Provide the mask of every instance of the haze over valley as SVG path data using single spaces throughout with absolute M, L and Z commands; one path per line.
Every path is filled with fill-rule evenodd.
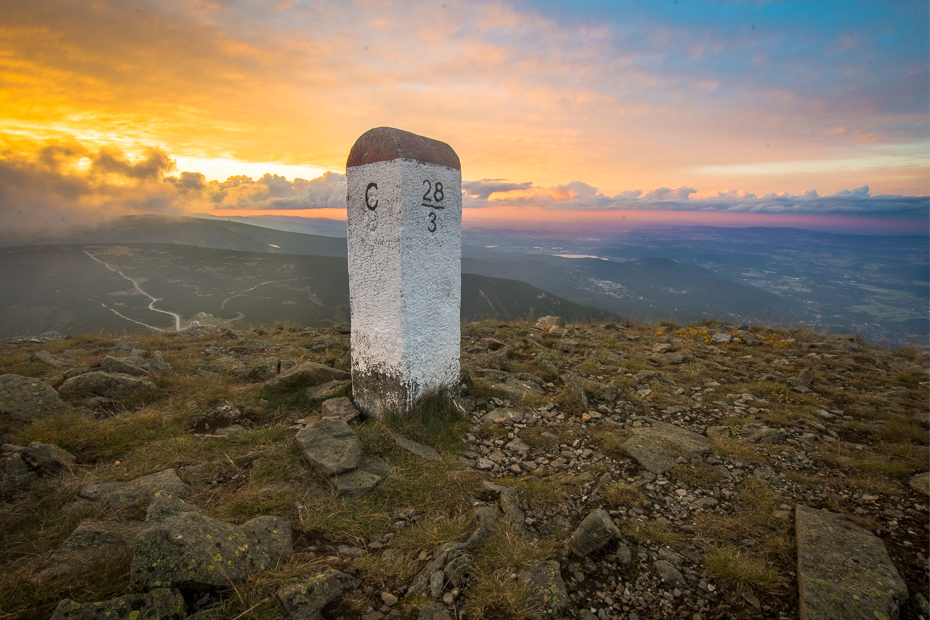
M 788 229 L 722 229 L 707 227 L 668 227 L 566 238 L 539 232 L 467 230 L 463 233 L 463 321 L 490 318 L 518 321 L 555 313 L 576 321 L 632 319 L 637 322 L 690 324 L 706 319 L 753 325 L 800 325 L 830 333 L 859 333 L 869 341 L 895 346 L 927 347 L 928 263 L 924 237 L 843 235 Z M 184 329 L 193 323 L 234 327 L 285 322 L 313 325 L 348 323 L 348 293 L 344 223 L 324 220 L 310 224 L 286 218 L 228 221 L 212 218 L 174 218 L 159 216 L 128 216 L 109 224 L 33 241 L 39 245 L 15 245 L 9 237 L 0 251 L 0 283 L 8 293 L 0 303 L 0 337 L 32 336 L 48 330 L 125 332 Z M 331 236 L 293 232 L 310 227 Z

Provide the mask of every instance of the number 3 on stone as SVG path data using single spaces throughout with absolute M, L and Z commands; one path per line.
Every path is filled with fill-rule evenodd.
M 436 218 L 436 214 L 434 210 L 429 213 L 429 222 L 428 229 L 431 233 L 436 231 L 437 227 Z

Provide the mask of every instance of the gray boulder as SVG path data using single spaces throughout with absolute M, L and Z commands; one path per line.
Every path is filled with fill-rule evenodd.
M 564 388 L 559 400 L 560 406 L 570 412 L 575 412 L 582 413 L 588 411 L 588 403 L 583 386 L 580 380 L 574 372 L 568 371 L 564 379 Z
M 266 381 L 272 379 L 278 374 L 280 367 L 280 360 L 276 357 L 267 357 L 238 367 L 233 370 L 233 374 L 238 377 L 250 381 Z
M 171 370 L 171 366 L 163 359 L 161 352 L 156 352 L 150 357 L 146 357 L 142 355 L 134 355 L 120 358 L 108 356 L 93 368 L 97 370 L 110 373 L 116 373 L 127 374 L 137 376 L 145 376 L 149 374 L 168 372 Z
M 909 481 L 909 486 L 914 490 L 925 495 L 930 495 L 930 472 L 925 472 L 923 473 L 917 474 L 911 477 Z
M 0 473 L 0 500 L 8 499 L 27 489 L 34 481 L 38 479 L 38 474 L 26 463 L 21 454 L 16 454 L 5 463 Z
M 497 523 L 499 516 L 498 510 L 496 505 L 490 506 L 482 506 L 476 512 L 476 529 L 465 542 L 466 547 L 473 550 L 481 546 L 490 536 Z
M 591 512 L 581 523 L 572 535 L 569 542 L 570 549 L 577 555 L 583 557 L 602 548 L 613 541 L 621 539 L 621 533 L 606 510 L 598 509 Z
M 15 446 L 5 443 L 3 452 L 8 453 L 9 457 L 0 468 L 0 499 L 8 499 L 27 489 L 40 476 L 51 475 L 70 470 L 76 463 L 74 456 L 55 445 L 33 442 L 27 447 Z
M 8 374 L 0 376 L 0 417 L 5 417 L 24 422 L 30 422 L 50 416 L 71 411 L 71 406 L 62 400 L 58 392 L 45 382 L 34 378 Z
M 104 618 L 108 620 L 178 620 L 186 617 L 187 608 L 183 596 L 178 590 L 159 588 L 143 594 L 129 594 L 104 602 L 78 603 L 70 599 L 65 599 L 60 602 L 51 620 L 99 620 Z
M 518 579 L 527 584 L 530 591 L 530 614 L 532 618 L 543 619 L 558 618 L 569 606 L 570 602 L 565 584 L 561 577 L 559 563 L 555 561 L 536 561 L 525 566 L 518 572 Z
M 514 527 L 520 530 L 524 530 L 524 513 L 520 506 L 517 489 L 510 487 L 506 487 L 500 493 L 500 505 L 504 514 Z
M 340 497 L 348 502 L 354 502 L 380 484 L 394 469 L 382 460 L 366 457 L 363 453 L 361 441 L 350 426 L 344 421 L 334 418 L 324 418 L 298 431 L 295 437 L 305 459 L 312 465 L 327 476 Z
M 41 475 L 48 475 L 70 470 L 76 463 L 75 457 L 56 445 L 37 442 L 32 442 L 21 454 L 23 460 L 35 471 Z
M 482 423 L 488 424 L 514 423 L 520 423 L 526 416 L 525 410 L 517 408 L 500 407 L 490 411 L 482 417 Z
M 66 380 L 59 389 L 59 394 L 67 398 L 77 398 L 95 396 L 117 399 L 135 395 L 150 395 L 163 391 L 146 377 L 121 373 L 112 373 L 101 371 L 91 371 Z
M 242 362 L 231 356 L 220 356 L 212 360 L 201 360 L 197 362 L 198 374 L 202 375 L 217 374 L 223 374 L 232 371 L 242 366 Z
M 686 357 L 682 354 L 670 353 L 650 353 L 646 358 L 648 362 L 657 366 L 661 366 L 680 365 L 685 361 Z
M 325 418 L 302 429 L 296 434 L 295 438 L 306 460 L 323 472 L 326 476 L 334 476 L 357 468 L 363 454 L 361 441 L 349 425 L 341 420 Z
M 198 591 L 226 587 L 243 583 L 248 576 L 279 565 L 291 551 L 292 533 L 289 521 L 281 517 L 269 516 L 258 517 L 238 526 L 207 517 L 197 508 L 169 495 L 158 492 L 148 509 L 145 527 L 135 540 L 130 579 L 132 590 L 144 592 L 155 588 L 176 587 Z
M 579 342 L 563 336 L 560 340 L 554 343 L 552 348 L 565 353 L 571 353 L 579 349 L 582 345 Z
M 266 382 L 265 387 L 273 389 L 301 389 L 311 386 L 319 385 L 334 380 L 350 380 L 352 375 L 348 372 L 313 362 L 304 362 L 282 373 Z
M 676 464 L 679 457 L 689 460 L 710 450 L 710 444 L 707 438 L 674 425 L 662 422 L 652 422 L 651 426 L 632 429 L 633 436 L 622 445 L 622 449 L 650 472 L 657 475 L 672 469 Z
M 900 605 L 909 597 L 906 586 L 891 560 L 882 541 L 870 533 L 849 521 L 842 515 L 798 505 L 796 509 L 796 527 L 798 562 L 798 579 L 802 620 L 831 620 L 837 618 L 848 620 L 873 620 L 877 618 L 899 618 Z
M 118 558 L 132 548 L 133 541 L 142 528 L 144 523 L 134 521 L 123 523 L 108 521 L 92 521 L 81 525 L 60 546 L 34 577 L 36 581 L 67 576 L 81 572 L 95 564 Z
M 654 567 L 663 582 L 673 588 L 677 588 L 683 591 L 687 591 L 690 589 L 686 580 L 679 570 L 669 561 L 662 559 L 654 562 Z
M 407 591 L 408 595 L 413 595 L 431 592 L 434 584 L 441 579 L 444 585 L 447 577 L 445 569 L 448 565 L 450 576 L 459 578 L 464 565 L 473 560 L 473 556 L 467 552 L 467 546 L 463 543 L 456 541 L 452 541 L 441 544 L 434 557 L 430 560 L 411 582 Z M 459 558 L 464 558 L 465 564 L 458 562 Z
M 312 403 L 317 403 L 347 395 L 351 388 L 351 380 L 334 380 L 315 386 L 307 387 L 303 392 Z
M 348 339 L 333 335 L 324 334 L 315 337 L 301 346 L 312 352 L 319 353 L 323 353 L 329 350 L 338 350 L 347 348 L 349 344 Z
M 565 327 L 566 323 L 561 317 L 549 315 L 551 316 L 542 317 L 536 322 L 535 327 L 544 331 L 548 331 L 553 326 Z
M 291 584 L 280 589 L 277 594 L 279 600 L 292 620 L 320 620 L 322 616 L 321 611 L 326 605 L 342 596 L 345 592 L 358 586 L 360 582 L 356 578 L 327 566 L 324 566 L 306 581 Z
M 322 403 L 321 410 L 322 417 L 340 420 L 347 423 L 358 421 L 361 414 L 349 398 L 345 397 L 339 397 L 326 400 Z
M 504 346 L 503 348 L 478 355 L 474 359 L 474 365 L 480 368 L 502 370 L 508 368 L 509 361 L 513 354 L 512 348 L 508 346 Z
M 95 482 L 85 485 L 80 491 L 79 496 L 85 499 L 104 503 L 112 510 L 118 510 L 154 496 L 157 491 L 162 491 L 176 498 L 186 498 L 191 492 L 190 486 L 178 477 L 175 469 L 170 469 L 126 481 L 111 481 Z
M 63 357 L 54 355 L 46 351 L 38 351 L 28 356 L 27 361 L 32 361 L 39 362 L 58 368 L 71 368 L 76 366 L 75 362 Z
M 340 498 L 349 503 L 356 501 L 379 485 L 382 481 L 394 471 L 393 467 L 382 460 L 363 456 L 357 468 L 335 476 L 330 479 Z
M 492 396 L 505 400 L 516 401 L 522 398 L 530 396 L 541 396 L 545 394 L 545 391 L 533 381 L 521 380 L 511 376 L 503 382 L 492 383 L 490 386 L 490 392 Z

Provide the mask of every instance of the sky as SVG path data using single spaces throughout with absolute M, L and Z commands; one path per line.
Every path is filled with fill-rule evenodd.
M 670 222 L 733 226 L 790 226 L 834 231 L 927 234 L 930 217 L 930 10 L 926 1 L 712 1 L 695 0 L 605 1 L 220 0 L 4 0 L 0 5 L 0 229 L 20 232 L 92 223 L 126 214 L 284 214 L 345 219 L 345 160 L 355 139 L 374 126 L 396 127 L 449 143 L 462 159 L 464 226 L 578 224 L 618 228 Z

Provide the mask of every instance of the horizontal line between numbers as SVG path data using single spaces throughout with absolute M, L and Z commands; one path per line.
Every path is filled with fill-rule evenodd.
M 432 205 L 433 204 L 422 203 L 421 206 L 436 209 L 444 209 L 444 206 Z

